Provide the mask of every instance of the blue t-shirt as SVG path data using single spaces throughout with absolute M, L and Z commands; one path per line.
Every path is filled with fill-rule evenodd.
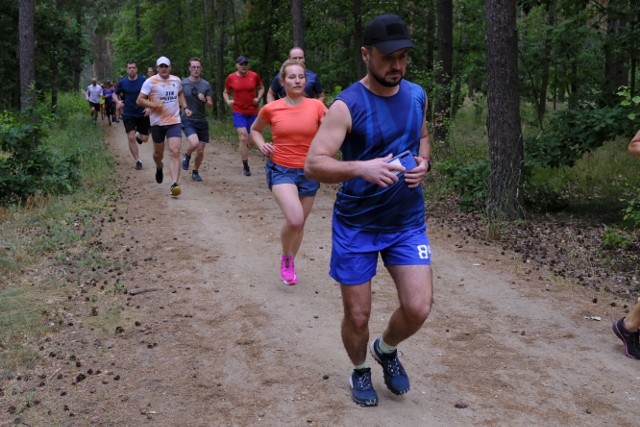
M 115 93 L 115 89 L 111 88 L 109 89 L 103 89 L 103 95 L 105 99 L 105 102 L 107 105 L 111 105 L 113 101 L 112 95 Z
M 390 154 L 397 155 L 408 149 L 415 157 L 418 153 L 426 105 L 426 94 L 422 87 L 402 79 L 397 95 L 382 97 L 371 92 L 360 82 L 355 83 L 340 93 L 335 99 L 345 102 L 350 111 L 352 126 L 341 147 L 342 159 L 346 161 L 375 159 Z M 425 226 L 425 208 L 422 187 L 409 188 L 401 175 L 400 180 L 386 189 L 358 177 L 343 182 L 338 192 L 334 208 L 334 217 L 349 227 L 370 231 L 385 231 L 392 232 Z
M 318 98 L 319 94 L 323 93 L 323 89 L 320 81 L 317 74 L 307 69 L 305 69 L 306 82 L 305 87 L 305 95 L 310 98 Z M 275 94 L 275 99 L 285 98 L 286 94 L 284 86 L 280 83 L 280 73 L 277 73 L 270 87 Z
M 140 107 L 136 104 L 136 101 L 143 84 L 146 79 L 144 76 L 138 75 L 135 80 L 130 80 L 128 76 L 120 80 L 118 84 L 117 95 L 121 97 L 124 101 L 123 117 L 134 118 L 144 117 L 144 108 Z

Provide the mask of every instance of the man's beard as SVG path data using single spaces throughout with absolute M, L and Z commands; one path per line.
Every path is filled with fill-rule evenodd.
M 387 87 L 393 87 L 398 86 L 403 78 L 404 77 L 400 77 L 397 81 L 398 82 L 391 82 L 386 80 L 381 76 L 369 69 L 369 73 L 376 81 L 378 83 L 382 86 Z

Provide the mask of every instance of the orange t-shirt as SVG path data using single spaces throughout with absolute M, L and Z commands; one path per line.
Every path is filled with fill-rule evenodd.
M 303 168 L 310 145 L 327 110 L 324 104 L 316 99 L 304 98 L 299 105 L 293 106 L 286 103 L 284 97 L 266 105 L 259 111 L 259 116 L 270 125 L 275 150 L 270 159 L 278 165 L 290 168 Z

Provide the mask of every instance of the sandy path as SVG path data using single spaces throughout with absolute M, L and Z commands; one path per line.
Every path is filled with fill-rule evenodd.
M 296 261 L 301 284 L 287 288 L 278 280 L 280 213 L 265 185 L 261 159 L 251 157 L 253 176 L 244 178 L 235 147 L 214 142 L 208 147 L 201 172 L 204 182 L 195 184 L 186 174 L 181 178 L 183 193 L 177 200 L 168 196 L 168 182 L 159 185 L 154 182 L 150 143 L 141 146 L 145 170 L 135 172 L 120 126 L 109 128 L 109 144 L 117 158 L 123 185 L 115 221 L 105 227 L 101 238 L 111 257 L 126 259 L 126 268 L 117 276 L 124 288 L 157 287 L 162 289 L 133 296 L 123 293 L 100 299 L 106 310 L 121 309 L 120 334 L 107 325 L 106 329 L 81 327 L 56 345 L 65 357 L 49 358 L 42 371 L 53 372 L 57 362 L 64 377 L 50 380 L 38 392 L 42 403 L 26 411 L 21 418 L 33 425 L 144 425 L 164 426 L 289 425 L 366 425 L 370 426 L 467 425 L 637 425 L 640 414 L 640 364 L 623 356 L 619 340 L 610 332 L 611 321 L 621 316 L 623 308 L 610 306 L 604 294 L 593 304 L 593 292 L 551 280 L 530 265 L 516 262 L 498 248 L 470 242 L 441 229 L 429 230 L 434 253 L 435 301 L 433 313 L 421 331 L 401 346 L 401 359 L 411 378 L 412 391 L 398 398 L 385 389 L 380 368 L 370 360 L 380 401 L 378 408 L 362 408 L 351 402 L 347 379 L 351 367 L 338 335 L 342 309 L 339 290 L 327 274 L 330 251 L 330 225 L 334 188 L 323 187 L 308 223 L 301 253 Z M 396 302 L 395 291 L 384 269 L 374 280 L 374 305 L 370 327 L 372 336 L 380 334 Z M 73 309 L 77 325 L 87 324 L 90 304 L 79 301 Z M 93 365 L 94 373 L 81 382 L 73 381 L 78 371 Z M 85 362 L 81 369 L 64 362 L 71 351 Z M 2 412 L 0 420 L 12 421 L 15 417 Z M 588 320 L 587 316 L 600 316 L 603 321 Z

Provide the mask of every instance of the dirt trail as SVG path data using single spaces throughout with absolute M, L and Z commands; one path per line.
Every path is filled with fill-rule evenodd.
M 285 287 L 278 278 L 281 215 L 265 184 L 261 158 L 251 157 L 252 177 L 243 177 L 236 148 L 216 142 L 209 144 L 201 171 L 204 181 L 196 184 L 184 173 L 181 179 L 183 195 L 171 199 L 168 183 L 155 184 L 150 142 L 140 147 L 145 168 L 135 172 L 121 126 L 109 127 L 107 142 L 116 156 L 123 187 L 113 222 L 106 224 L 98 241 L 109 258 L 126 260 L 128 267 L 118 272 L 103 272 L 97 283 L 118 281 L 125 289 L 160 288 L 140 294 L 117 293 L 114 297 L 92 289 L 94 300 L 79 292 L 73 296 L 68 315 L 74 324 L 43 343 L 41 349 L 46 362 L 26 378 L 5 382 L 0 425 L 21 421 L 29 425 L 102 426 L 143 425 L 163 426 L 334 425 L 400 426 L 527 425 L 637 425 L 640 414 L 640 363 L 623 356 L 620 341 L 611 333 L 610 322 L 622 315 L 622 307 L 611 307 L 602 296 L 596 304 L 592 292 L 548 279 L 544 273 L 514 260 L 499 248 L 471 242 L 440 229 L 430 229 L 435 277 L 435 306 L 423 329 L 400 347 L 402 360 L 411 378 L 412 390 L 400 398 L 385 390 L 380 367 L 370 361 L 381 403 L 376 408 L 362 408 L 351 402 L 347 379 L 351 368 L 338 333 L 342 312 L 339 290 L 327 274 L 330 251 L 330 222 L 335 187 L 324 186 L 316 201 L 296 265 L 300 278 L 299 286 Z M 387 273 L 382 269 L 374 280 L 374 304 L 370 326 L 372 336 L 380 334 L 397 300 Z M 38 402 L 17 415 L 5 407 L 19 407 L 33 388 Z M 121 311 L 122 319 L 108 324 L 108 311 Z M 97 310 L 102 325 L 91 323 Z

